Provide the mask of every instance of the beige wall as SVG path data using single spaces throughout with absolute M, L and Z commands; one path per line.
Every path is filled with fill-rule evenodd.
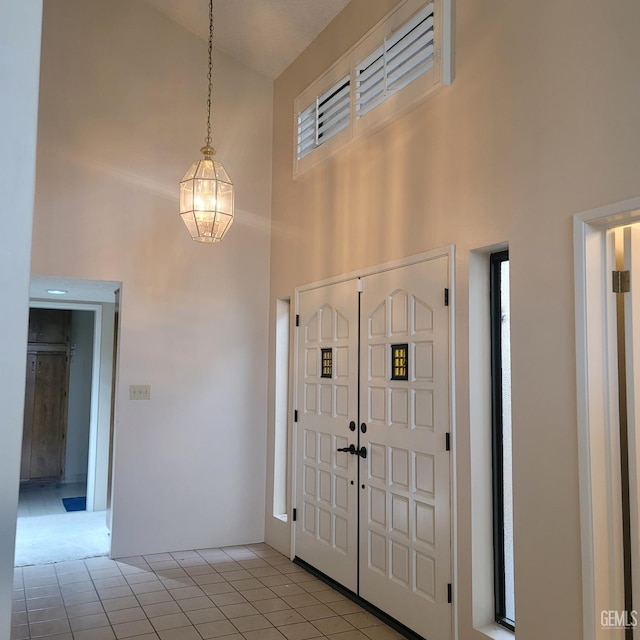
M 193 242 L 178 215 L 178 182 L 199 154 L 206 132 L 206 43 L 139 0 L 53 0 L 45 4 L 36 196 L 32 265 L 33 274 L 122 281 L 114 469 L 112 553 L 116 557 L 176 549 L 198 548 L 263 540 L 264 499 L 269 239 L 271 172 L 272 83 L 218 52 L 214 52 L 214 144 L 237 188 L 236 222 L 222 243 L 211 246 Z M 151 384 L 151 401 L 129 401 L 130 384 Z
M 354 0 L 276 82 L 274 92 L 274 161 L 270 336 L 274 336 L 274 302 L 302 284 L 454 243 L 457 251 L 456 312 L 457 484 L 458 595 L 460 638 L 480 637 L 472 628 L 470 424 L 469 405 L 469 328 L 477 321 L 469 316 L 469 255 L 472 250 L 507 241 L 511 249 L 516 601 L 518 640 L 581 639 L 581 585 L 571 215 L 590 208 L 638 196 L 639 186 L 640 41 L 635 30 L 640 21 L 640 4 L 632 1 L 560 0 L 544 3 L 456 0 L 455 81 L 412 111 L 293 180 L 293 100 L 393 5 L 393 0 Z M 267 539 L 282 548 L 288 547 L 288 529 L 267 517 Z M 385 218 L 393 216 L 393 231 L 387 236 L 381 232 Z

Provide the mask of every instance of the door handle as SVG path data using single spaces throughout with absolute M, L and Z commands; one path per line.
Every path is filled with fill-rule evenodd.
M 340 452 L 345 452 L 349 453 L 353 455 L 357 455 L 363 458 L 367 458 L 367 450 L 365 446 L 360 447 L 358 450 L 355 445 L 352 444 L 347 447 L 338 448 L 337 451 Z
M 340 452 L 347 452 L 354 455 L 357 453 L 356 448 L 354 444 L 352 444 L 347 447 L 338 448 L 337 451 Z

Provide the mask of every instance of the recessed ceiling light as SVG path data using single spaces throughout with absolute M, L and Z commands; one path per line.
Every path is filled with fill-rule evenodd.
M 50 294 L 57 295 L 64 295 L 68 293 L 68 291 L 67 290 L 57 289 L 49 289 L 46 291 Z

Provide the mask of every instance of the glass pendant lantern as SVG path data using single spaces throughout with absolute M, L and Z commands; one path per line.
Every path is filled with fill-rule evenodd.
M 233 222 L 234 210 L 234 195 L 233 184 L 221 162 L 212 160 L 215 150 L 208 144 L 200 150 L 205 158 L 194 161 L 180 183 L 180 215 L 194 240 L 207 243 L 218 242 L 223 238 Z
M 207 135 L 204 146 L 200 150 L 204 157 L 193 163 L 180 182 L 180 215 L 193 239 L 205 243 L 214 243 L 220 241 L 232 225 L 234 214 L 234 189 L 232 181 L 221 162 L 213 160 L 216 151 L 211 144 L 211 111 L 212 77 L 213 0 L 209 0 L 209 57 L 207 119 Z

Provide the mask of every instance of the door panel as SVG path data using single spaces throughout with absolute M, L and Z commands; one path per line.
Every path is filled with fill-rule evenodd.
M 316 568 L 353 591 L 357 588 L 356 560 L 357 548 L 357 456 L 336 450 L 357 443 L 357 432 L 349 430 L 349 423 L 357 421 L 357 337 L 358 323 L 357 290 L 355 282 L 351 281 L 300 293 L 299 302 L 300 328 L 298 334 L 298 393 L 297 404 L 299 412 L 297 427 L 297 498 L 296 555 Z
M 30 479 L 60 479 L 63 474 L 66 428 L 66 413 L 68 378 L 67 356 L 65 352 L 37 353 L 35 369 L 35 387 L 31 441 L 30 470 Z
M 361 399 L 367 399 L 360 409 L 366 432 L 360 434 L 360 443 L 369 452 L 361 467 L 360 550 L 360 595 L 424 637 L 449 638 L 451 630 L 451 608 L 448 602 L 448 585 L 451 581 L 450 516 L 450 459 L 445 447 L 446 435 L 450 428 L 449 387 L 449 313 L 444 304 L 444 290 L 448 281 L 448 259 L 443 258 L 364 277 L 361 308 Z
M 27 360 L 22 452 L 20 480 L 24 482 L 61 480 L 64 476 L 66 445 L 67 397 L 69 374 L 69 341 L 71 322 L 71 311 L 65 310 L 32 308 L 29 314 L 29 342 L 27 348 Z

